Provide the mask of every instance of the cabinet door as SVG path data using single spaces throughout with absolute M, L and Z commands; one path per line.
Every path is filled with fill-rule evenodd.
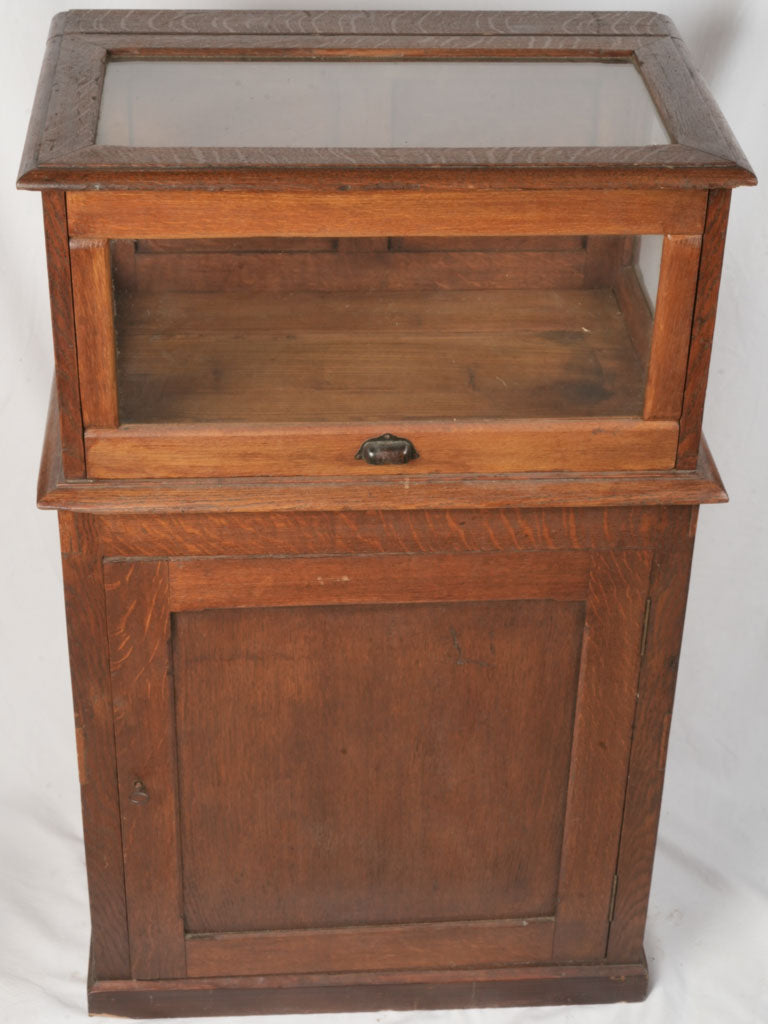
M 485 967 L 556 960 L 593 961 L 604 957 L 627 765 L 650 556 L 648 552 L 537 551 L 507 553 L 218 558 L 106 561 L 107 603 L 132 971 L 137 978 Z

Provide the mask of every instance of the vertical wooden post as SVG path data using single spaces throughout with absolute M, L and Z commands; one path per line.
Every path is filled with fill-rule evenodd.
M 85 427 L 117 427 L 119 422 L 116 371 L 116 357 L 110 252 L 108 239 L 72 239 L 70 246 L 70 254 L 83 422 Z

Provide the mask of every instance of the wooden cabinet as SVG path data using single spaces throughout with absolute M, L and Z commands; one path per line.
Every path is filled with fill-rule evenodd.
M 648 987 L 642 942 L 697 506 L 726 498 L 700 430 L 730 189 L 755 179 L 666 19 L 653 15 L 155 12 L 71 12 L 54 20 L 19 183 L 43 191 L 57 374 L 41 473 L 40 505 L 59 510 L 93 929 L 90 1010 L 139 1016 L 640 1000 Z M 519 103 L 522 90 L 535 90 L 539 106 Z

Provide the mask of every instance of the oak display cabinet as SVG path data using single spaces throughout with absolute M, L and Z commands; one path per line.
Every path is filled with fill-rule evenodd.
M 755 178 L 669 21 L 657 14 L 71 11 L 53 20 L 19 183 L 42 191 L 57 367 L 38 498 L 60 521 L 92 920 L 90 1011 L 137 1016 L 475 1006 L 642 999 L 648 984 L 642 942 L 697 507 L 726 497 L 700 431 L 730 193 Z

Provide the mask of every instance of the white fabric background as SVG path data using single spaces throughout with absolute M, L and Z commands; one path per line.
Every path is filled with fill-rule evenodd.
M 701 513 L 647 936 L 653 990 L 645 1004 L 590 1007 L 345 1015 L 356 1024 L 415 1022 L 626 1024 L 765 1024 L 768 1020 L 768 823 L 766 729 L 768 722 L 768 384 L 768 285 L 768 191 L 763 187 L 735 192 L 706 418 L 707 435 L 731 496 L 731 505 L 703 509 Z M 50 19 L 59 7 L 51 1 L 0 0 L 2 99 L 0 106 L 0 339 L 0 545 L 0 1022 L 51 1024 L 85 1019 L 85 977 L 89 931 L 55 514 L 34 511 L 34 490 L 52 363 L 39 197 L 12 190 Z M 768 73 L 765 50 L 768 28 L 767 0 L 667 0 L 664 12 L 673 17 L 759 175 L 768 184 Z M 616 3 L 523 0 L 525 8 L 616 8 Z M 468 0 L 400 3 L 398 7 L 470 7 Z M 188 0 L 173 6 L 206 7 L 214 4 Z M 483 7 L 512 7 L 512 3 L 484 1 Z M 226 7 L 250 6 L 226 0 Z

